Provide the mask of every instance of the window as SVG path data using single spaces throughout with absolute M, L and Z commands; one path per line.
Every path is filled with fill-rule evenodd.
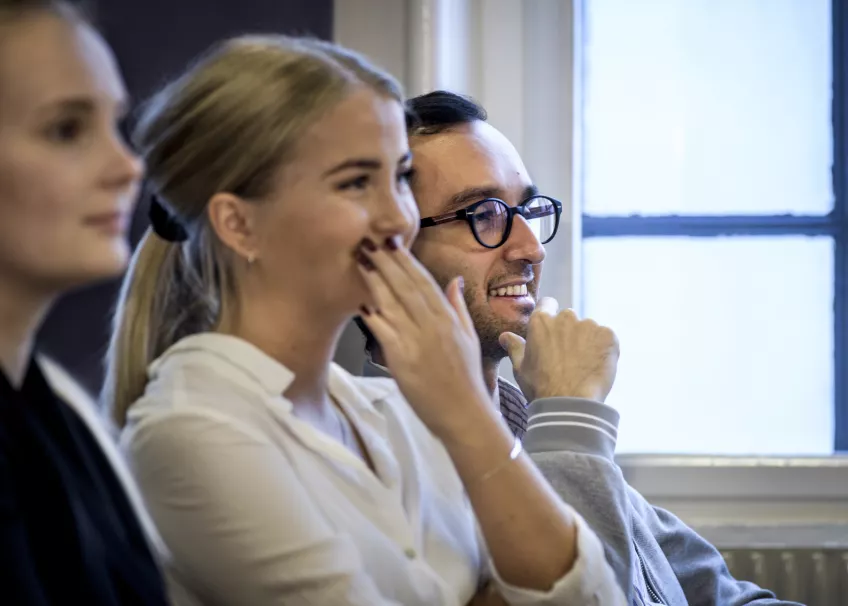
M 848 212 L 846 208 L 845 133 L 848 99 L 843 90 L 844 49 L 842 3 L 817 0 L 584 0 L 581 31 L 583 263 L 582 312 L 616 329 L 622 344 L 622 363 L 609 403 L 623 411 L 618 451 L 694 454 L 824 455 L 848 448 L 848 394 L 846 390 L 848 335 Z

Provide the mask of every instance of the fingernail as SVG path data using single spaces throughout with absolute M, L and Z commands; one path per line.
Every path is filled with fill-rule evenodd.
M 385 241 L 385 245 L 386 249 L 393 251 L 397 250 L 397 244 L 394 237 L 388 237 Z
M 366 316 L 370 316 L 371 312 L 366 306 L 362 305 L 359 309 L 362 315 Z
M 458 287 L 461 293 L 463 291 L 464 287 L 464 278 L 460 275 L 457 280 Z
M 369 238 L 365 237 L 360 244 L 361 247 L 370 252 L 376 252 L 377 248 L 376 244 Z
M 355 258 L 358 263 L 363 266 L 366 270 L 371 271 L 375 270 L 375 267 L 373 263 L 365 254 L 358 250 L 357 250 L 355 254 Z

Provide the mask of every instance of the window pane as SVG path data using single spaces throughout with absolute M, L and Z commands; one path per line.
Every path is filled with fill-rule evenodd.
M 622 412 L 618 451 L 705 454 L 829 454 L 833 452 L 833 241 L 829 238 L 790 237 L 748 238 L 594 238 L 584 242 L 584 314 L 613 328 L 619 336 L 622 350 L 617 381 L 607 402 Z
M 666 214 L 826 214 L 832 209 L 831 44 L 830 1 L 824 0 L 586 0 L 583 99 L 585 212 L 598 215 Z

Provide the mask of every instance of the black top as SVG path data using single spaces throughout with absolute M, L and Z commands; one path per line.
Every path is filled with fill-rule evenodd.
M 79 416 L 52 391 L 37 364 L 32 360 L 20 391 L 13 388 L 4 374 L 0 371 L 0 604 L 47 606 L 63 605 L 112 606 L 167 605 L 163 582 L 136 517 L 121 484 L 95 439 Z

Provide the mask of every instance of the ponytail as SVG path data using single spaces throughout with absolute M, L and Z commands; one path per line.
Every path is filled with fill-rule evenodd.
M 184 336 L 211 329 L 217 321 L 221 298 L 219 288 L 222 280 L 214 274 L 214 262 L 195 263 L 201 260 L 191 251 L 203 249 L 201 241 L 196 247 L 188 243 L 170 243 L 148 230 L 137 248 L 122 286 L 115 313 L 112 338 L 107 356 L 107 368 L 102 397 L 114 423 L 120 428 L 125 425 L 129 406 L 143 395 L 148 378 L 147 370 L 151 363 Z

